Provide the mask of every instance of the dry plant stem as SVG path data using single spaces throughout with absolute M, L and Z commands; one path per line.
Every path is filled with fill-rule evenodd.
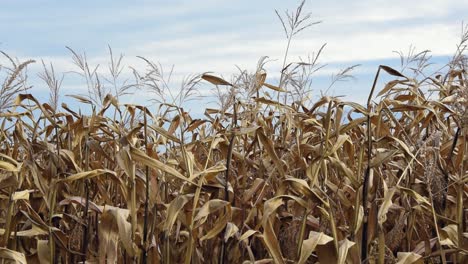
M 8 204 L 8 209 L 6 217 L 5 226 L 6 226 L 5 231 L 3 235 L 3 242 L 0 246 L 5 248 L 8 247 L 8 242 L 10 238 L 11 232 L 11 223 L 14 210 L 14 202 L 12 198 L 13 197 L 14 189 L 12 188 L 10 188 L 10 192 Z
M 170 238 L 168 233 L 166 232 L 163 233 L 164 245 L 164 259 L 163 257 L 164 262 L 163 263 L 171 264 L 170 251 Z M 164 181 L 164 200 L 165 202 L 168 201 L 168 184 L 166 180 L 165 182 L 166 177 L 166 173 L 164 173 L 162 178 Z
M 379 225 L 378 228 L 378 264 L 384 264 L 385 262 L 385 247 L 386 249 L 385 240 L 385 236 L 383 228 Z
M 237 111 L 236 109 L 237 105 L 235 102 L 233 108 L 234 113 L 234 117 L 232 123 L 232 132 L 231 137 L 229 141 L 229 146 L 226 161 L 225 181 L 224 192 L 224 200 L 228 202 L 229 202 L 229 175 L 231 164 L 233 150 L 234 146 L 235 138 L 235 133 L 234 129 L 236 128 L 237 124 Z M 224 235 L 226 231 L 226 227 L 225 226 L 222 233 L 221 231 L 221 251 L 220 258 L 218 263 L 225 263 L 226 259 L 226 244 L 225 240 L 223 236 Z M 226 209 L 224 213 L 227 213 Z
M 310 211 L 305 208 L 304 207 L 304 211 L 302 217 L 301 227 L 299 235 L 299 237 L 296 250 L 296 259 L 299 260 L 302 247 L 304 238 L 305 236 L 305 232 L 307 224 L 307 218 L 310 213 Z M 296 136 L 297 140 L 295 141 L 300 142 L 302 142 L 303 135 L 303 131 L 301 128 L 300 135 L 298 133 Z M 297 148 L 298 153 L 301 153 L 300 147 L 298 143 L 298 150 Z
M 325 140 L 322 146 L 324 150 L 322 153 L 328 153 L 329 149 L 329 143 L 331 131 L 331 120 L 333 105 L 333 101 L 329 101 L 328 108 L 326 118 L 326 123 L 325 125 L 326 129 Z M 330 223 L 334 239 L 333 241 L 334 243 L 336 256 L 340 255 L 339 254 L 338 234 L 336 224 L 333 208 L 331 206 L 330 198 L 331 197 L 327 196 L 327 202 L 329 206 L 327 209 L 328 209 L 330 217 Z M 327 179 L 325 178 L 328 174 L 326 171 L 324 174 L 325 176 L 322 183 L 324 187 L 323 186 L 323 190 L 326 190 L 326 183 Z M 325 169 L 327 170 L 327 168 L 325 165 Z
M 52 190 L 50 202 L 51 209 L 50 207 L 49 221 L 49 225 L 53 227 L 53 216 L 56 200 L 56 191 L 57 193 L 56 183 L 53 179 L 51 188 Z M 54 237 L 52 232 L 50 232 L 49 237 L 50 243 L 49 241 L 50 258 L 52 261 L 56 261 L 56 245 Z
M 443 247 L 441 243 L 441 240 L 439 228 L 437 222 L 437 214 L 436 214 L 434 206 L 431 206 L 431 208 L 432 218 L 437 237 L 437 244 L 440 250 L 440 258 L 443 264 L 445 264 L 447 263 L 445 250 L 444 251 Z M 427 186 L 427 191 L 428 191 L 431 204 L 434 204 L 434 201 L 432 192 L 429 186 Z
M 148 225 L 149 203 L 149 188 L 150 182 L 149 171 L 149 167 L 145 165 L 145 178 L 146 182 L 145 189 L 145 209 L 144 222 L 143 239 L 143 243 L 142 262 L 143 264 L 147 263 L 147 252 L 148 244 L 147 246 L 148 232 Z M 145 150 L 147 153 L 148 147 L 147 132 L 147 118 L 146 107 L 144 110 L 144 144 Z
M 187 250 L 185 257 L 185 263 L 188 264 L 192 262 L 192 257 L 194 244 L 194 240 L 192 232 L 193 232 L 193 228 L 194 220 L 196 209 L 196 204 L 198 203 L 198 199 L 201 191 L 201 186 L 202 182 L 199 182 L 198 185 L 200 188 L 198 195 L 197 200 L 194 199 L 194 206 L 193 210 L 191 214 L 191 218 L 189 234 L 189 242 Z M 185 168 L 187 168 L 188 174 L 188 178 L 192 178 L 191 172 L 190 165 L 187 158 L 188 156 L 186 152 L 184 134 L 185 136 L 184 131 L 185 131 L 183 126 L 185 122 L 185 119 L 183 110 L 179 107 L 177 109 L 182 120 L 179 125 L 180 129 L 180 140 L 181 144 L 180 144 L 183 160 L 184 160 Z M 203 179 L 203 177 L 199 178 Z
M 465 230 L 465 222 L 466 220 L 464 216 L 464 202 L 463 198 L 464 194 L 464 187 L 463 176 L 466 172 L 466 167 L 467 160 L 466 158 L 461 162 L 460 167 L 457 188 L 457 223 L 458 239 L 459 243 L 458 247 L 463 250 L 466 250 L 464 243 L 465 238 L 464 234 Z M 468 151 L 468 142 L 467 144 L 468 137 L 467 130 L 468 132 L 468 127 L 462 127 L 461 132 L 463 140 L 464 155 L 467 155 Z M 461 254 L 457 254 L 457 259 L 460 264 L 463 260 L 467 258 Z M 463 124 L 463 126 L 467 126 L 467 124 Z
M 359 192 L 359 188 L 356 192 L 355 205 L 353 221 L 353 231 L 350 238 L 353 242 L 355 239 L 356 241 L 355 236 L 358 231 L 359 214 L 361 205 L 361 199 L 360 195 L 362 195 L 363 194 Z M 364 155 L 364 148 L 361 148 L 359 155 L 359 157 L 357 167 L 358 168 L 357 175 L 361 175 L 362 171 Z
M 85 200 L 84 217 L 83 215 L 85 227 L 84 225 L 83 241 L 82 260 L 86 262 L 86 255 L 87 255 L 89 240 L 88 242 L 89 236 L 90 221 L 89 212 L 90 188 L 90 179 L 85 179 Z M 92 126 L 94 124 L 95 110 L 94 104 L 92 110 L 92 115 L 90 119 L 85 119 L 89 122 L 87 125 L 89 127 L 85 137 L 85 170 L 88 171 L 90 170 L 90 155 L 89 140 L 90 134 L 93 130 Z
M 82 262 L 86 262 L 86 256 L 88 244 L 89 221 L 88 213 L 89 205 L 89 200 L 90 196 L 89 189 L 89 179 L 85 179 L 85 206 L 83 214 L 84 224 L 83 238 L 82 245 Z M 88 141 L 89 133 L 85 138 L 85 170 L 88 171 L 89 169 L 89 152 Z
M 0 142 L 3 142 L 6 146 L 7 140 L 7 135 L 3 132 L 5 131 L 5 127 L 7 119 L 8 118 L 4 118 L 2 121 L 2 123 L 0 127 L 1 131 L 0 138 Z
M 329 219 L 332 231 L 333 238 L 334 238 L 333 240 L 335 251 L 336 256 L 339 256 L 339 241 L 335 217 L 333 210 L 330 203 L 330 199 L 327 195 L 327 202 L 328 206 L 326 206 L 327 211 L 328 210 L 330 217 L 330 219 Z
M 54 126 L 55 133 L 56 139 L 57 160 L 57 169 L 58 169 L 57 174 L 57 178 L 58 180 L 59 176 L 62 172 L 60 158 L 60 144 L 59 127 L 57 123 Z M 58 251 L 56 242 L 52 234 L 51 239 L 51 260 L 53 260 L 55 264 L 56 263 L 58 262 L 59 251 Z M 52 203 L 51 203 L 53 206 L 51 212 L 53 213 L 56 201 L 56 197 L 53 197 Z M 53 226 L 53 219 L 51 214 L 50 221 L 50 225 Z M 56 117 L 56 110 L 54 107 L 54 120 Z
M 362 201 L 362 205 L 364 210 L 363 225 L 362 229 L 361 252 L 361 262 L 366 261 L 368 253 L 368 223 L 369 219 L 368 202 L 368 188 L 369 184 L 370 168 L 372 148 L 372 138 L 371 117 L 372 107 L 371 102 L 372 98 L 377 82 L 380 73 L 381 67 L 379 67 L 376 74 L 368 99 L 367 104 L 367 156 L 368 160 L 363 182 Z
M 310 213 L 310 211 L 305 208 L 304 207 L 302 218 L 301 227 L 298 240 L 296 251 L 296 259 L 299 260 L 305 234 L 305 232 L 307 224 L 307 218 Z M 299 133 L 296 134 L 296 142 L 302 142 L 303 136 L 303 130 L 301 129 Z M 301 153 L 300 145 L 298 143 L 297 146 L 297 153 Z
M 202 185 L 205 177 L 203 174 L 199 179 L 193 202 L 193 212 L 194 212 L 198 204 L 199 197 L 201 192 Z M 204 167 L 204 171 L 208 168 L 209 162 L 212 155 L 212 152 L 215 140 L 213 139 L 211 142 L 210 147 Z M 193 226 L 195 214 L 192 214 L 191 219 L 191 223 L 190 230 L 194 229 L 193 228 Z M 169 258 L 166 259 L 168 260 L 164 263 L 170 263 L 169 260 Z M 167 249 L 167 256 L 169 253 L 169 249 Z
M 454 162 L 453 158 L 461 132 L 461 128 L 459 127 L 458 127 L 454 136 L 450 151 L 448 160 L 449 160 L 453 169 L 455 170 L 454 166 Z M 446 189 L 445 194 L 443 197 L 442 203 L 442 207 L 445 208 L 447 203 L 448 190 L 451 185 L 447 185 Z M 449 172 L 446 171 L 441 168 L 443 172 L 444 176 L 444 180 L 447 184 L 449 181 Z M 457 206 L 457 218 L 458 216 L 458 210 L 459 208 Z M 458 203 L 458 195 L 457 196 L 457 205 Z M 458 190 L 457 189 L 457 194 L 458 194 Z
M 229 173 L 231 160 L 233 149 L 235 138 L 235 137 L 234 133 L 233 133 L 229 142 L 229 146 L 228 155 L 226 163 L 225 182 L 226 180 L 225 187 L 225 195 L 224 199 L 225 201 L 229 201 L 229 192 L 228 187 Z M 221 252 L 220 256 L 219 263 L 225 263 L 226 257 L 226 252 L 225 248 L 226 244 L 223 235 L 226 231 L 226 227 L 225 227 L 223 232 L 221 232 Z
M 137 212 L 136 203 L 137 199 L 136 190 L 136 177 L 135 173 L 131 173 L 133 174 L 131 179 L 131 202 L 130 209 L 131 217 L 130 215 L 131 221 L 131 239 L 133 243 L 135 243 L 137 227 Z M 138 256 L 134 255 L 133 260 Z
M 294 31 L 291 31 L 291 33 L 289 37 L 288 36 L 288 40 L 285 53 L 284 56 L 281 71 L 279 86 L 277 86 L 281 89 L 283 85 L 284 81 L 284 73 L 287 59 L 291 42 L 292 38 L 292 32 Z M 278 92 L 277 101 L 280 102 L 280 92 Z M 284 101 L 286 105 L 287 95 L 287 93 L 286 92 Z
M 297 247 L 296 252 L 296 258 L 298 259 L 300 256 L 301 251 L 305 234 L 306 227 L 307 223 L 307 218 L 309 214 L 309 211 L 305 208 L 304 207 L 303 219 L 302 217 L 301 227 L 299 235 Z

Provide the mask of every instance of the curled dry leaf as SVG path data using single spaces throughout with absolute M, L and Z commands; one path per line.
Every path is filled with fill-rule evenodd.
M 325 245 L 333 241 L 333 238 L 324 234 L 323 232 L 320 232 L 310 231 L 308 239 L 304 240 L 303 244 L 302 245 L 300 257 L 298 263 L 302 264 L 306 262 L 309 257 L 316 249 L 317 245 Z
M 397 264 L 420 264 L 424 263 L 422 256 L 418 254 L 410 252 L 398 252 L 397 257 Z
M 27 262 L 24 254 L 19 252 L 2 247 L 0 249 L 0 259 L 7 260 L 13 263 L 20 264 L 27 264 Z
M 201 78 L 215 85 L 223 85 L 232 86 L 232 84 L 228 82 L 221 78 L 211 75 L 207 74 L 203 74 Z
M 104 229 L 105 234 L 102 234 L 106 242 L 107 240 L 107 247 L 105 247 L 106 243 L 105 242 L 103 247 L 107 249 L 112 248 L 112 244 L 115 242 L 109 240 L 116 238 L 115 234 L 118 233 L 118 237 L 128 254 L 134 256 L 137 252 L 136 246 L 133 242 L 131 236 L 132 235 L 131 228 L 131 224 L 127 220 L 130 214 L 130 210 L 106 205 L 101 216 L 101 220 L 108 225 L 108 228 Z M 112 250 L 109 254 L 113 254 Z
M 181 195 L 175 198 L 169 205 L 167 211 L 167 218 L 164 222 L 164 231 L 169 234 L 172 230 L 174 224 L 177 219 L 179 213 L 187 203 L 191 199 L 192 199 L 194 195 L 192 194 L 188 194 L 184 195 Z

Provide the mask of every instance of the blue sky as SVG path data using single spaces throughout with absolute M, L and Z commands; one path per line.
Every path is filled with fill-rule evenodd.
M 90 64 L 106 66 L 108 62 L 107 44 L 111 46 L 115 54 L 124 53 L 124 63 L 142 69 L 143 63 L 135 56 L 142 56 L 160 63 L 168 68 L 175 64 L 175 82 L 187 74 L 213 72 L 227 78 L 237 71 L 236 67 L 253 70 L 261 56 L 268 56 L 272 60 L 266 67 L 269 72 L 270 82 L 275 83 L 284 53 L 286 41 L 282 27 L 274 11 L 294 10 L 300 1 L 245 1 L 200 0 L 196 1 L 32 1 L 3 0 L 0 12 L 0 50 L 20 59 L 34 59 L 52 63 L 58 73 L 76 70 L 66 46 L 87 54 Z M 468 1 L 437 0 L 425 1 L 386 1 L 374 0 L 352 1 L 309 1 L 304 6 L 305 12 L 312 12 L 312 19 L 323 22 L 300 33 L 292 44 L 289 61 L 297 61 L 299 56 L 305 57 L 318 49 L 322 44 L 328 43 L 320 60 L 326 67 L 316 74 L 312 92 L 318 95 L 329 86 L 331 74 L 354 64 L 363 64 L 354 72 L 356 79 L 336 85 L 330 92 L 334 95 L 344 95 L 350 100 L 361 102 L 365 101 L 378 65 L 385 64 L 399 69 L 399 57 L 393 51 L 407 51 L 411 44 L 421 51 L 427 49 L 432 51 L 433 61 L 441 65 L 447 62 L 455 50 L 460 37 L 461 21 L 467 21 Z M 41 65 L 37 63 L 30 69 L 31 83 L 35 86 L 31 92 L 39 97 L 47 98 L 47 91 L 36 75 Z M 85 92 L 84 88 L 67 74 L 63 83 L 62 94 Z M 139 99 L 149 97 L 141 92 L 129 98 L 132 102 L 145 104 Z

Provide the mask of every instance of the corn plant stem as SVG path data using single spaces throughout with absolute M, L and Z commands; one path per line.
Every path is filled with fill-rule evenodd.
M 278 88 L 282 89 L 284 81 L 284 73 L 286 65 L 286 63 L 292 39 L 294 29 L 292 29 L 288 37 L 288 41 L 287 43 L 285 52 L 282 65 L 280 79 Z M 282 112 L 282 108 L 278 105 L 276 105 L 275 108 L 278 112 L 280 119 Z M 282 138 L 284 138 L 284 134 L 285 134 L 283 126 L 281 126 L 280 132 L 279 132 Z M 280 103 L 280 91 L 278 91 L 277 100 L 278 103 Z M 284 101 L 286 105 L 287 97 L 287 93 L 285 93 L 285 95 Z
M 306 227 L 307 223 L 307 219 L 309 212 L 306 208 L 304 208 L 303 219 L 302 217 L 301 227 L 299 235 L 297 247 L 296 252 L 296 258 L 299 259 L 300 257 L 301 252 L 304 238 L 305 234 Z
M 383 229 L 379 224 L 378 226 L 378 258 L 377 263 L 380 264 L 384 264 L 385 262 L 385 247 L 386 249 L 385 240 L 385 234 Z
M 159 239 L 156 238 L 157 234 L 155 236 L 155 230 L 157 227 L 156 225 L 157 221 L 157 212 L 158 212 L 156 204 L 156 202 L 153 206 L 152 211 L 153 217 L 151 223 L 151 225 L 149 229 L 149 234 L 151 234 L 156 239 L 156 243 L 158 243 L 162 244 Z
M 377 82 L 380 73 L 381 67 L 379 67 L 376 74 L 368 99 L 367 104 L 367 138 L 368 136 L 367 143 L 367 156 L 368 160 L 363 182 L 362 194 L 362 198 L 363 202 L 362 203 L 364 210 L 363 225 L 361 245 L 361 263 L 367 259 L 368 251 L 367 247 L 368 241 L 368 231 L 369 211 L 367 207 L 368 199 L 368 190 L 370 171 L 371 158 L 372 148 L 372 139 L 371 116 L 371 101 Z
M 185 257 L 185 262 L 183 263 L 187 264 L 191 263 L 191 257 L 193 250 L 193 243 L 194 243 L 192 235 L 194 224 L 195 211 L 196 207 L 197 206 L 201 191 L 201 187 L 204 177 L 200 177 L 200 179 L 198 183 L 197 190 L 196 190 L 193 202 L 194 203 L 193 208 L 189 230 L 190 237 L 189 238 L 189 243 L 187 251 Z
M 82 247 L 82 261 L 85 262 L 86 260 L 86 256 L 88 243 L 89 221 L 88 214 L 90 193 L 89 192 L 89 181 L 87 178 L 85 181 L 85 206 L 83 214 L 84 224 L 83 238 Z M 89 169 L 89 148 L 87 143 L 88 139 L 88 135 L 85 138 L 85 170 L 88 171 Z
M 5 131 L 5 127 L 7 119 L 8 118 L 4 118 L 2 121 L 2 123 L 0 127 L 1 130 L 0 130 L 2 133 L 0 135 L 0 142 L 4 143 L 6 145 L 7 143 L 7 139 L 8 141 L 7 135 L 3 132 Z
M 136 203 L 137 199 L 136 194 L 136 180 L 135 173 L 131 173 L 133 174 L 131 180 L 130 178 L 131 196 L 131 204 L 130 208 L 131 218 L 131 233 L 132 243 L 135 243 L 137 226 L 137 212 Z M 135 255 L 132 257 L 134 258 L 137 256 Z M 134 163 L 133 166 L 135 166 Z
M 228 188 L 229 182 L 229 174 L 232 155 L 234 145 L 235 137 L 234 132 L 231 136 L 229 143 L 229 147 L 227 157 L 226 164 L 224 194 L 224 199 L 225 201 L 229 201 L 229 192 Z M 226 244 L 224 239 L 223 236 L 221 236 L 221 251 L 220 258 L 218 263 L 225 263 L 226 257 L 226 252 L 225 248 Z M 225 233 L 226 227 L 225 227 L 221 233 L 221 235 Z
M 335 253 L 337 257 L 339 254 L 339 245 L 337 228 L 333 209 L 331 206 L 331 202 L 329 197 L 327 195 L 327 202 L 330 206 L 327 208 L 329 211 L 330 217 L 330 221 L 332 232 L 334 239 L 334 240 Z M 326 118 L 326 129 L 325 140 L 322 144 L 323 148 L 324 146 L 324 151 L 321 153 L 328 153 L 329 151 L 329 143 L 331 131 L 331 123 L 332 107 L 333 101 L 329 101 L 328 108 Z M 322 190 L 326 191 L 326 179 L 324 178 Z M 325 166 L 325 171 L 324 175 L 328 175 L 328 170 L 326 164 Z
M 448 160 L 450 161 L 452 167 L 454 167 L 453 158 L 458 141 L 461 131 L 460 127 L 458 127 L 456 132 L 452 143 Z M 451 186 L 447 185 L 447 191 L 445 191 L 445 195 L 443 197 L 443 202 L 442 207 L 445 208 L 447 202 L 448 188 Z M 445 184 L 446 182 L 448 185 L 449 179 L 449 173 L 443 170 Z
M 170 236 L 165 232 L 164 231 L 163 237 L 165 238 L 164 245 L 164 263 L 170 264 L 171 263 L 170 252 Z M 166 182 L 164 182 L 164 201 L 168 201 L 168 183 Z M 163 179 L 165 179 L 166 173 L 163 174 Z
M 465 237 L 464 238 L 465 226 L 465 222 L 466 220 L 464 216 L 464 204 L 463 206 L 464 187 L 463 176 L 466 171 L 466 160 L 468 159 L 463 159 L 460 166 L 459 176 L 457 188 L 457 218 L 458 244 L 459 242 L 458 248 L 465 249 L 464 243 Z M 461 132 L 463 140 L 463 144 L 462 148 L 464 148 L 464 155 L 467 155 L 468 151 L 467 136 L 467 132 L 468 128 L 464 127 Z M 462 263 L 465 257 L 461 254 L 457 254 L 457 262 Z
M 279 86 L 280 90 L 282 88 L 284 80 L 284 72 L 286 65 L 286 63 L 290 47 L 293 35 L 293 30 L 292 29 L 288 37 L 288 40 L 283 60 L 281 71 Z M 280 92 L 278 92 L 277 100 L 279 103 L 280 99 Z M 287 99 L 287 94 L 285 94 L 285 104 Z
M 196 209 L 196 205 L 201 191 L 201 186 L 203 177 L 200 177 L 200 181 L 197 190 L 198 194 L 196 194 L 197 199 L 196 201 L 194 197 L 194 205 L 193 210 L 191 216 L 191 221 L 189 231 L 189 242 L 185 257 L 185 263 L 187 264 L 191 263 L 194 244 L 193 232 L 193 228 L 194 214 Z M 186 151 L 184 135 L 184 131 L 185 131 L 183 126 L 185 121 L 184 112 L 180 107 L 176 107 L 182 120 L 179 125 L 180 131 L 180 144 L 182 155 L 186 170 L 188 171 L 188 178 L 192 178 L 191 172 L 190 165 L 188 160 Z
M 11 233 L 10 229 L 11 229 L 12 216 L 14 215 L 14 205 L 13 196 L 14 190 L 13 188 L 9 188 L 11 189 L 9 197 L 8 208 L 8 209 L 5 222 L 5 227 L 6 225 L 5 231 L 3 235 L 3 239 L 0 244 L 1 247 L 8 247 L 8 242 L 10 238 Z
M 55 123 L 54 127 L 56 139 L 57 161 L 57 179 L 61 172 L 62 173 L 61 169 L 60 156 L 60 142 L 59 129 L 58 131 L 59 126 Z M 58 263 L 58 259 L 59 253 L 56 244 L 55 240 L 52 235 L 50 238 L 51 250 L 51 259 L 54 263 Z M 56 198 L 54 195 L 52 203 L 53 207 L 51 205 L 51 212 L 50 223 L 51 227 L 54 223 L 53 222 L 53 215 L 55 206 Z M 55 117 L 55 111 L 54 113 L 54 119 Z
M 143 241 L 142 263 L 145 264 L 147 263 L 147 249 L 148 229 L 148 225 L 149 203 L 149 186 L 150 182 L 149 173 L 149 167 L 145 165 L 145 178 L 146 182 L 145 195 L 145 211 L 144 220 Z M 146 110 L 145 108 L 144 115 L 144 143 L 145 151 L 147 151 L 148 144 L 147 135 L 147 121 Z
M 434 206 L 431 206 L 431 211 L 433 219 L 433 222 L 435 229 L 437 237 L 437 244 L 440 250 L 440 258 L 442 263 L 445 264 L 447 263 L 445 250 L 443 248 L 441 243 L 441 239 L 439 229 L 437 223 L 437 214 L 436 214 Z M 433 195 L 431 190 L 430 189 L 429 185 L 427 185 L 427 192 L 428 192 L 431 205 L 435 204 L 434 203 Z
M 296 259 L 299 259 L 302 248 L 303 242 L 305 236 L 305 232 L 307 224 L 307 218 L 310 212 L 307 208 L 304 208 L 302 222 L 301 221 L 301 226 L 296 252 Z M 300 132 L 296 133 L 296 142 L 302 142 L 303 138 L 303 134 L 301 129 Z M 298 143 L 297 149 L 298 153 L 301 153 L 301 149 Z
M 339 255 L 339 249 L 338 232 L 336 224 L 334 212 L 330 202 L 331 202 L 329 197 L 327 195 L 327 203 L 326 210 L 327 208 L 330 216 L 329 222 L 330 221 L 331 228 L 332 234 L 334 239 L 333 240 L 335 251 L 336 256 L 338 257 Z
M 361 205 L 360 202 L 361 197 L 359 196 L 361 195 L 357 190 L 356 194 L 355 203 L 355 207 L 353 221 L 353 231 L 351 234 L 350 239 L 355 242 L 356 238 L 355 237 L 359 227 L 359 217 Z M 364 148 L 361 148 L 359 155 L 358 163 L 357 168 L 358 168 L 357 175 L 361 175 L 361 171 L 363 162 L 364 154 Z
M 238 104 L 234 103 L 233 110 L 234 114 L 232 122 L 232 132 L 231 137 L 229 141 L 229 145 L 228 150 L 226 161 L 225 182 L 224 191 L 224 200 L 229 203 L 229 174 L 231 166 L 232 155 L 234 146 L 235 138 L 235 134 L 234 130 L 237 125 L 237 108 L 236 110 L 237 105 Z M 224 240 L 223 236 L 226 230 L 226 226 L 221 233 L 221 252 L 219 262 L 220 264 L 225 263 L 226 259 L 226 248 L 225 250 L 226 245 L 225 238 Z M 226 209 L 224 213 L 227 213 Z
M 378 243 L 378 254 L 377 263 L 380 264 L 384 264 L 385 262 L 386 245 L 385 242 L 385 231 L 382 225 L 381 224 L 377 224 L 376 226 Z M 375 186 L 376 185 L 377 187 L 375 193 L 375 199 L 381 199 L 379 193 L 384 193 L 385 191 L 383 188 L 383 183 L 381 183 L 385 180 L 381 177 L 377 177 Z M 378 208 L 378 204 L 374 199 L 374 203 L 377 208 Z M 379 131 L 378 127 L 375 131 Z M 408 175 L 411 176 L 411 174 Z M 380 112 L 379 115 L 380 117 Z
M 50 204 L 49 221 L 49 225 L 53 227 L 53 220 L 52 222 L 56 199 L 56 183 L 57 182 L 53 181 L 51 187 L 51 193 Z M 56 260 L 55 247 L 56 249 L 55 240 L 52 232 L 50 232 L 49 235 L 49 244 L 50 256 L 50 260 L 55 262 Z
M 200 195 L 203 182 L 204 176 L 203 176 L 199 179 L 197 188 L 193 199 L 193 203 L 192 212 L 195 212 L 196 208 L 198 204 L 199 197 Z M 166 258 L 164 263 L 170 263 L 170 249 L 168 241 L 169 241 L 169 237 L 167 237 L 166 247 L 165 250 L 165 254 Z M 212 151 L 214 143 L 214 139 L 213 139 L 210 145 L 210 147 L 208 155 L 204 166 L 204 170 L 206 170 L 208 166 L 210 158 L 212 154 Z M 193 230 L 195 213 L 192 213 L 191 216 L 189 230 Z M 167 200 L 168 193 L 167 192 L 167 184 L 166 182 L 165 195 L 165 199 Z

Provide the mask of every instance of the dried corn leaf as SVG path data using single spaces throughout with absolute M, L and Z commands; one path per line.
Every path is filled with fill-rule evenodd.
M 134 147 L 130 147 L 130 149 L 131 159 L 136 162 L 140 162 L 144 165 L 153 168 L 158 169 L 164 172 L 177 178 L 190 183 L 194 185 L 198 185 L 183 175 L 175 169 L 174 168 L 167 165 L 158 160 L 152 158 L 142 151 Z
M 263 230 L 264 228 L 263 236 L 263 240 L 265 244 L 268 251 L 273 258 L 275 263 L 284 264 L 284 260 L 279 243 L 273 228 L 271 220 L 267 219 L 263 224 Z
M 339 242 L 340 246 L 339 244 L 338 257 L 338 264 L 344 264 L 348 262 L 353 263 L 355 263 L 356 260 L 360 260 L 356 257 L 358 257 L 358 255 L 356 251 L 352 252 L 354 253 L 354 256 L 351 256 L 350 252 L 354 246 L 355 247 L 356 247 L 356 243 L 348 240 L 349 239 L 345 239 Z M 346 261 L 349 259 L 353 259 L 354 261 L 355 262 Z
M 424 263 L 422 256 L 418 254 L 411 252 L 398 252 L 397 255 L 397 264 L 420 264 Z
M 291 189 L 292 187 L 296 192 L 301 194 L 304 195 L 310 199 L 312 199 L 317 202 L 319 202 L 324 205 L 328 205 L 328 204 L 324 199 L 308 186 L 307 182 L 305 180 L 294 178 L 287 178 L 285 181 L 291 185 Z
M 214 227 L 203 236 L 200 238 L 200 242 L 201 241 L 213 238 L 217 236 L 224 230 L 229 220 L 231 212 L 230 207 L 228 207 L 228 209 L 226 213 L 216 220 Z
M 254 235 L 259 233 L 258 231 L 254 230 L 247 230 L 246 232 L 239 237 L 239 241 L 241 241 L 245 240 Z
M 399 152 L 399 150 L 386 150 L 382 152 L 378 152 L 376 156 L 371 160 L 370 167 L 373 168 L 378 167 L 392 158 L 395 154 Z
M 0 259 L 7 260 L 11 263 L 23 264 L 27 264 L 27 262 L 24 254 L 19 252 L 2 247 L 0 247 Z
M 60 181 L 64 182 L 68 182 L 85 179 L 89 179 L 103 175 L 108 174 L 110 174 L 116 176 L 116 173 L 113 171 L 105 169 L 96 169 L 96 170 L 80 172 L 67 177 L 59 180 Z
M 280 92 L 285 92 L 287 91 L 277 86 L 272 85 L 267 83 L 263 83 L 264 86 L 270 89 Z
M 301 248 L 301 252 L 300 257 L 298 263 L 301 264 L 306 263 L 307 260 L 310 256 L 316 249 L 317 245 L 325 245 L 333 241 L 333 238 L 324 234 L 323 232 L 320 232 L 310 231 L 308 239 L 304 240 Z
M 119 236 L 119 238 L 128 254 L 131 256 L 135 255 L 137 251 L 135 244 L 132 241 L 132 229 L 131 224 L 127 220 L 130 214 L 130 210 L 107 205 L 106 205 L 100 218 L 112 226 L 117 227 Z
M 50 250 L 49 241 L 47 240 L 37 240 L 37 253 L 40 264 L 44 264 L 51 263 L 53 262 L 50 260 Z
M 232 84 L 228 82 L 221 78 L 211 75 L 207 74 L 203 74 L 201 78 L 215 85 L 225 85 L 232 86 Z
M 194 219 L 194 221 L 198 221 L 203 218 L 204 218 L 213 213 L 221 209 L 226 207 L 230 208 L 229 202 L 223 200 L 217 199 L 212 199 L 214 200 L 210 200 L 201 207 L 196 215 Z
M 233 237 L 238 233 L 239 229 L 234 223 L 230 222 L 228 222 L 226 228 L 225 234 L 224 237 L 224 241 L 227 242 L 229 238 Z
M 285 177 L 285 173 L 282 162 L 279 158 L 275 150 L 274 149 L 274 145 L 272 141 L 266 136 L 262 128 L 257 130 L 257 135 L 259 140 L 265 148 L 269 156 L 273 161 L 280 175 L 280 176 Z
M 384 180 L 383 182 L 384 190 L 384 195 L 383 202 L 378 211 L 378 223 L 381 225 L 386 222 L 388 210 L 389 210 L 393 203 L 393 197 L 397 189 L 396 187 L 391 187 L 393 188 L 388 189 L 387 185 Z
M 31 237 L 48 235 L 49 234 L 49 230 L 45 230 L 35 225 L 32 225 L 32 226 L 30 229 L 18 231 L 13 231 L 11 232 L 11 236 L 26 237 Z M 5 229 L 0 229 L 0 235 L 4 235 L 5 231 Z
M 188 194 L 184 195 L 180 195 L 173 200 L 169 205 L 167 211 L 167 217 L 165 221 L 164 220 L 164 225 L 163 230 L 168 234 L 172 233 L 172 228 L 174 224 L 177 219 L 179 213 L 187 203 L 188 202 L 194 197 L 194 194 Z
M 2 169 L 9 172 L 18 172 L 19 170 L 20 169 L 16 166 L 8 162 L 2 161 L 0 161 L 0 169 Z
M 34 192 L 34 190 L 24 190 L 22 191 L 18 191 L 14 193 L 13 192 L 12 199 L 13 201 L 22 200 L 29 200 L 30 193 Z

